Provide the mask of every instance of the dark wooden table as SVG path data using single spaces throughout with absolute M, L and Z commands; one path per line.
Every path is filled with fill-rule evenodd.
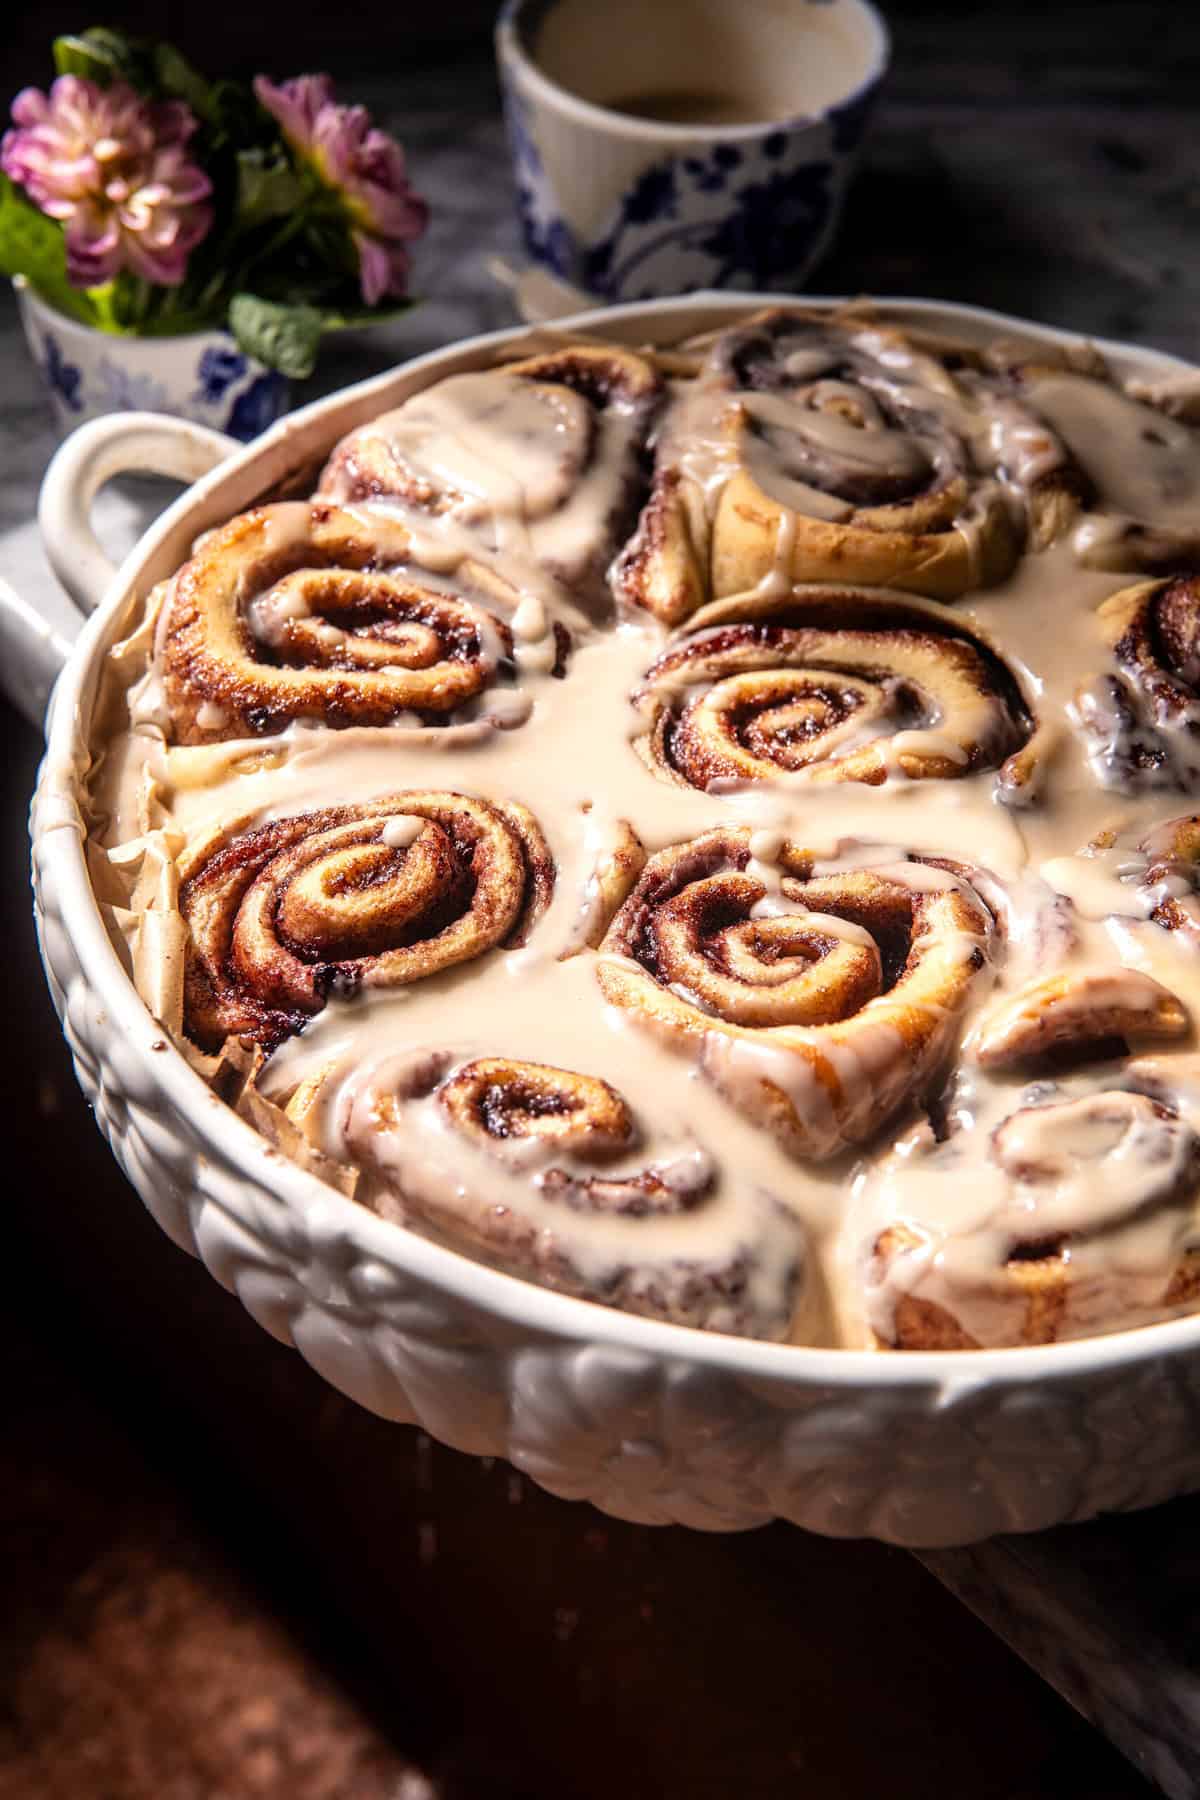
M 0 712 L 0 814 L 6 821 L 0 884 L 0 940 L 6 947 L 4 1282 L 0 1351 L 7 1377 L 0 1450 L 0 1800 L 612 1800 L 727 1800 L 728 1796 L 922 1800 L 934 1792 L 980 1800 L 1130 1800 L 1149 1791 L 1111 1748 L 906 1554 L 877 1545 L 827 1542 L 783 1525 L 732 1538 L 627 1526 L 544 1495 L 505 1466 L 480 1464 L 358 1410 L 256 1326 L 204 1271 L 160 1235 L 111 1161 L 76 1088 L 35 959 L 22 820 L 39 749 L 32 731 Z

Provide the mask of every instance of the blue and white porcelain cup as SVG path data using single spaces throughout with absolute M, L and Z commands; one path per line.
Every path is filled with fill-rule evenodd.
M 48 305 L 22 276 L 13 279 L 28 350 L 40 373 L 59 435 L 102 415 L 125 410 L 165 413 L 207 426 L 247 442 L 287 411 L 289 388 L 287 378 L 242 352 L 229 332 L 215 329 L 175 336 L 142 337 L 101 332 L 68 317 Z
M 758 290 L 799 286 L 831 243 L 848 182 L 890 55 L 887 26 L 867 0 L 509 0 L 497 24 L 496 42 L 524 236 L 531 257 L 558 277 L 605 301 L 629 301 L 712 288 Z

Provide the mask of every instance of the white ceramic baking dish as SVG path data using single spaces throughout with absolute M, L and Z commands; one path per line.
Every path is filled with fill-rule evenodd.
M 59 677 L 33 819 L 34 882 L 45 966 L 82 1086 L 120 1164 L 165 1232 L 202 1260 L 270 1333 L 294 1346 L 333 1385 L 382 1416 L 413 1422 L 465 1452 L 503 1456 L 547 1488 L 631 1520 L 730 1530 L 781 1517 L 832 1535 L 870 1535 L 913 1546 L 957 1543 L 1147 1504 L 1200 1486 L 1200 1316 L 1063 1346 L 993 1352 L 878 1354 L 762 1344 L 649 1321 L 535 1287 L 389 1225 L 288 1163 L 207 1089 L 140 1002 L 109 940 L 86 873 L 80 805 L 97 671 L 136 599 L 183 561 L 193 540 L 329 450 L 344 432 L 453 370 L 480 364 L 519 333 L 498 333 L 431 354 L 290 416 L 247 450 L 202 429 L 149 415 L 123 415 L 82 427 L 59 451 L 44 484 L 40 516 L 53 565 L 83 609 L 94 609 Z M 117 472 L 151 468 L 195 480 L 114 572 L 92 534 L 88 516 L 97 485 Z M 626 341 L 667 342 L 742 315 L 763 299 L 704 296 L 588 313 L 562 323 Z M 887 311 L 975 340 L 1000 334 L 1063 342 L 1067 336 L 979 310 L 897 301 Z M 1118 369 L 1168 375 L 1187 367 L 1162 354 L 1103 344 Z M 31 673 L 56 654 L 52 639 L 28 635 Z

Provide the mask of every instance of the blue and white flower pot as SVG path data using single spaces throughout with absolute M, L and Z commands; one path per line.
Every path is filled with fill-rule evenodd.
M 213 330 L 172 337 L 137 337 L 104 333 L 75 321 L 50 307 L 21 276 L 14 280 L 24 333 L 32 357 L 40 372 L 60 434 L 101 415 L 128 410 L 164 413 L 200 423 L 244 441 L 254 438 L 287 410 L 289 395 L 288 379 L 242 352 L 228 331 Z
M 843 199 L 890 56 L 887 28 L 868 0 L 688 0 L 513 0 L 507 0 L 497 27 L 496 42 L 523 234 L 531 257 L 555 275 L 603 301 L 624 302 L 707 289 L 793 289 L 802 283 L 832 242 Z M 756 85 L 761 102 L 750 123 L 677 123 L 620 110 L 617 95 L 720 96 L 725 81 Z

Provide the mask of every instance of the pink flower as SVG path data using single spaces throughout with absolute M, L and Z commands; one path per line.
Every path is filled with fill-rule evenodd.
M 401 297 L 406 293 L 409 262 L 406 245 L 426 228 L 427 204 L 408 185 L 402 148 L 394 138 L 374 126 L 365 107 L 337 105 L 330 76 L 308 75 L 277 85 L 261 75 L 254 80 L 254 90 L 261 104 L 276 118 L 290 146 L 339 197 L 348 216 L 359 261 L 360 282 L 365 303 L 370 306 L 387 296 Z
M 175 286 L 184 280 L 188 255 L 212 225 L 211 181 L 185 153 L 197 121 L 183 102 L 145 102 L 127 84 L 119 81 L 104 89 L 81 77 L 61 76 L 46 94 L 32 87 L 20 92 L 12 106 L 13 125 L 0 142 L 0 167 L 48 216 L 63 222 L 69 279 L 74 286 L 91 288 L 127 269 L 155 284 Z

